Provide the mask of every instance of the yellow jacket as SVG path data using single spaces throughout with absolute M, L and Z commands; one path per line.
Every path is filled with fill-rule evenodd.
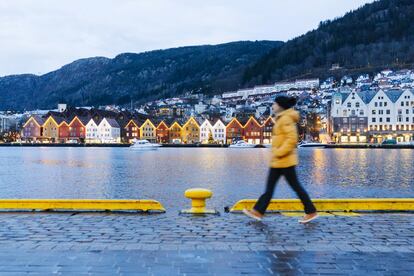
M 297 165 L 298 163 L 297 149 L 296 149 L 298 140 L 297 123 L 299 119 L 299 113 L 292 108 L 285 110 L 276 115 L 275 122 L 272 132 L 272 156 L 270 164 L 270 167 L 275 168 L 285 168 Z

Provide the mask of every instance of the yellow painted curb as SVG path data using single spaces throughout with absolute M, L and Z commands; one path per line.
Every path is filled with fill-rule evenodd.
M 109 199 L 0 199 L 0 209 L 15 210 L 67 210 L 77 210 L 81 211 L 86 210 L 123 210 L 156 211 L 165 212 L 164 207 L 158 201 L 149 199 L 141 200 L 110 199 Z
M 339 198 L 337 199 L 314 199 L 312 200 L 318 211 L 339 211 L 343 212 L 358 211 L 414 211 L 414 198 Z M 303 206 L 299 199 L 272 199 L 267 211 L 303 211 Z M 244 209 L 252 209 L 257 200 L 255 199 L 244 199 L 237 202 L 230 210 L 230 212 L 238 212 Z

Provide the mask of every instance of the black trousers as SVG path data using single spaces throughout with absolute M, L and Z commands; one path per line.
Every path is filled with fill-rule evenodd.
M 282 176 L 284 176 L 291 187 L 296 193 L 300 199 L 304 206 L 305 213 L 310 214 L 316 212 L 316 209 L 311 200 L 309 196 L 305 190 L 298 181 L 295 166 L 285 168 L 271 168 L 268 176 L 266 190 L 264 194 L 260 196 L 254 208 L 257 211 L 262 214 L 264 214 L 272 198 L 274 191 L 276 185 L 278 180 Z

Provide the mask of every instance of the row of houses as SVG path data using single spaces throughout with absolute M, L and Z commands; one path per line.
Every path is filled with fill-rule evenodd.
M 394 139 L 400 142 L 410 142 L 414 140 L 414 89 L 391 89 L 385 90 L 381 89 L 379 90 L 370 90 L 362 91 L 352 90 L 347 93 L 342 93 L 338 92 L 334 93 L 330 107 L 330 118 L 328 131 L 332 134 L 334 141 L 338 143 L 380 143 L 385 140 Z
M 270 143 L 273 121 L 270 116 L 261 122 L 252 116 L 247 119 L 243 119 L 233 118 L 229 123 L 225 124 L 221 119 L 205 120 L 201 121 L 191 116 L 187 121 L 172 120 L 174 121 L 132 118 L 122 121 L 118 119 L 109 117 L 103 117 L 99 119 L 79 116 L 75 115 L 70 119 L 66 119 L 58 114 L 53 114 L 48 114 L 44 117 L 34 115 L 29 118 L 22 127 L 21 136 L 23 141 L 32 142 L 67 143 L 73 142 L 88 143 L 118 143 L 122 142 L 129 143 L 136 139 L 145 139 L 151 142 L 166 143 L 184 143 L 188 144 L 199 143 L 212 143 L 229 144 L 237 140 L 244 140 L 250 143 L 255 144 Z

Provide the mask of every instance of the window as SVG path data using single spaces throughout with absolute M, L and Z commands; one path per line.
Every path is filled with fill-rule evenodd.
M 348 109 L 349 108 L 351 107 L 351 103 L 349 101 L 347 104 Z
M 401 105 L 402 106 L 404 106 L 404 102 L 402 100 Z
M 375 123 L 376 122 L 376 118 L 372 118 L 372 122 Z
M 358 101 L 356 104 L 357 109 L 358 108 L 360 107 L 360 103 Z
M 406 114 L 409 114 L 409 109 L 406 109 Z
M 376 106 L 374 107 L 378 107 L 378 103 L 376 101 L 374 105 Z
M 390 122 L 390 118 L 388 116 L 386 119 L 386 122 Z
M 372 115 L 375 115 L 376 114 L 376 110 L 372 110 Z
M 384 107 L 388 106 L 387 105 L 387 102 L 384 102 Z
M 381 103 L 380 101 L 379 106 L 382 107 L 382 102 Z
M 390 114 L 390 110 L 388 108 L 386 111 L 386 114 L 390 115 L 388 114 Z

